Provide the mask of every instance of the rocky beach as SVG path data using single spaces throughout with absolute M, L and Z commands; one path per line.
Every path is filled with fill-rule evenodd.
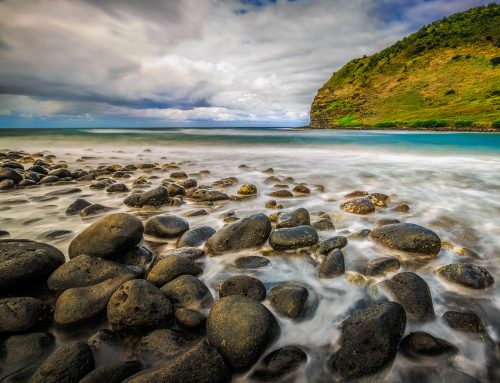
M 281 130 L 232 131 L 196 130 L 173 137 L 161 130 L 148 132 L 91 130 L 67 134 L 16 134 L 0 136 L 0 382 L 9 382 L 305 382 L 492 382 L 500 380 L 500 302 L 499 298 L 500 204 L 500 168 L 498 135 L 473 136 L 478 146 L 464 149 L 460 144 L 420 146 L 418 133 L 369 133 L 363 145 L 350 140 L 349 132 L 308 132 Z M 441 141 L 437 133 L 425 142 Z

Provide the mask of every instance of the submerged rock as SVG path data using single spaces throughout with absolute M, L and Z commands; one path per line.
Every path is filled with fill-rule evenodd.
M 343 236 L 335 236 L 321 241 L 313 248 L 321 254 L 325 254 L 329 253 L 335 249 L 341 249 L 347 246 L 348 242 L 347 238 Z
M 494 280 L 491 274 L 483 267 L 470 263 L 455 263 L 442 266 L 435 270 L 435 273 L 447 281 L 460 285 L 467 288 L 479 290 L 480 289 L 485 289 L 490 287 L 494 284 Z
M 403 354 L 409 358 L 417 360 L 423 358 L 433 358 L 441 356 L 450 356 L 455 354 L 458 352 L 458 348 L 445 340 L 440 338 L 435 337 L 427 333 L 417 331 L 419 332 L 413 332 L 403 338 L 399 347 Z
M 262 304 L 253 300 L 239 296 L 230 296 L 221 299 L 212 306 L 207 322 L 207 336 L 209 343 L 217 348 L 232 369 L 236 371 L 244 371 L 251 367 L 269 345 L 279 336 L 280 328 L 272 313 Z
M 245 184 L 241 186 L 237 193 L 243 195 L 256 195 L 257 193 L 257 188 L 255 185 L 251 184 Z
M 236 259 L 234 263 L 237 268 L 244 269 L 255 269 L 263 267 L 269 264 L 270 264 L 271 261 L 264 257 L 258 256 L 243 256 L 245 257 L 240 257 Z
M 284 212 L 279 214 L 277 222 L 277 228 L 294 227 L 304 225 L 310 225 L 310 216 L 308 211 L 304 208 L 300 208 L 290 212 Z
M 345 266 L 343 252 L 339 249 L 334 249 L 333 251 L 324 256 L 323 260 L 322 260 L 319 272 L 319 278 L 332 278 L 344 274 L 345 270 Z
M 364 268 L 364 274 L 368 276 L 373 276 L 384 275 L 390 272 L 397 271 L 400 267 L 400 263 L 398 259 L 394 257 L 382 257 L 374 259 L 368 261 Z
M 276 286 L 271 289 L 268 294 L 269 301 L 274 309 L 281 315 L 294 319 L 300 317 L 304 312 L 309 294 L 308 290 L 303 286 L 292 283 L 285 283 Z
M 359 214 L 364 215 L 372 213 L 375 211 L 375 207 L 373 203 L 369 199 L 365 198 L 358 198 L 351 200 L 347 201 L 341 204 L 341 209 L 347 212 L 355 214 Z
M 236 275 L 225 280 L 219 287 L 219 297 L 222 298 L 226 296 L 237 295 L 241 296 L 258 301 L 264 300 L 266 296 L 266 290 L 263 283 L 258 279 L 250 276 L 242 275 Z
M 380 244 L 392 249 L 405 252 L 427 255 L 437 255 L 441 248 L 441 241 L 437 234 L 430 230 L 418 225 L 409 223 L 402 223 L 400 224 L 391 224 L 378 227 L 373 229 L 370 234 L 371 239 Z
M 84 209 L 92 205 L 91 203 L 84 199 L 78 198 L 80 199 L 77 199 L 68 206 L 66 210 L 66 215 L 74 215 L 78 214 Z
M 27 362 L 34 363 L 38 362 L 44 358 L 53 348 L 55 344 L 55 339 L 53 335 L 45 332 L 36 332 L 32 333 L 19 335 L 12 335 L 0 342 L 0 349 L 4 351 L 0 354 L 0 365 L 3 364 L 7 370 L 11 370 L 11 366 L 18 365 L 22 363 L 26 364 Z
M 125 379 L 138 372 L 142 369 L 142 364 L 138 361 L 126 361 L 124 362 L 119 362 L 105 365 L 97 368 L 91 372 L 78 382 L 80 383 L 122 383 Z
M 183 332 L 177 330 L 165 329 L 159 329 L 151 332 L 142 338 L 137 345 L 136 350 L 141 356 L 149 361 L 154 362 L 172 358 L 186 350 L 192 342 L 192 340 L 187 338 Z
M 294 346 L 286 346 L 275 350 L 265 356 L 253 372 L 251 376 L 256 379 L 262 381 L 274 381 L 289 376 L 307 362 L 308 356 L 301 348 Z
M 485 327 L 483 322 L 479 316 L 475 313 L 471 311 L 448 311 L 443 314 L 443 318 L 446 323 L 453 329 L 458 331 L 467 333 L 484 334 L 485 332 Z
M 146 222 L 144 232 L 149 235 L 161 238 L 175 238 L 181 235 L 185 232 L 189 230 L 189 225 L 187 221 L 183 218 L 173 215 L 158 215 L 151 218 Z
M 277 250 L 295 249 L 303 247 L 311 246 L 317 243 L 319 238 L 317 232 L 311 226 L 307 226 L 299 226 L 288 228 L 277 229 L 272 232 L 269 238 L 269 242 L 272 247 Z
M 163 186 L 158 187 L 145 192 L 137 192 L 133 193 L 127 197 L 124 201 L 125 205 L 132 207 L 142 207 L 147 205 L 152 206 L 158 207 L 169 203 L 169 194 L 167 188 Z

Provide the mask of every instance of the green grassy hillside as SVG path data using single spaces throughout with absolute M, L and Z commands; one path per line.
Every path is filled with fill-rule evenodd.
M 485 7 L 478 7 L 443 19 L 427 26 L 380 52 L 371 56 L 352 60 L 334 74 L 318 92 L 311 106 L 311 128 L 365 127 L 389 128 L 393 127 L 467 129 L 477 130 L 500 129 L 500 4 L 492 4 Z

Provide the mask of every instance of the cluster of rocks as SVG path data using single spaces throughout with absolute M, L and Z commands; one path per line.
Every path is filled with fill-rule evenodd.
M 315 313 L 315 290 L 300 281 L 278 282 L 270 286 L 245 272 L 272 266 L 272 256 L 307 254 L 317 263 L 317 277 L 322 280 L 344 278 L 355 285 L 371 286 L 378 298 L 362 304 L 339 324 L 340 335 L 328 356 L 327 371 L 335 379 L 347 382 L 386 373 L 398 353 L 412 361 L 450 359 L 461 350 L 448 341 L 422 331 L 405 334 L 408 321 L 422 326 L 436 318 L 430 288 L 422 277 L 411 271 L 399 271 L 407 257 L 424 262 L 438 257 L 443 243 L 436 233 L 422 226 L 393 219 L 380 219 L 373 228 L 354 233 L 335 232 L 333 219 L 323 211 L 312 215 L 305 207 L 286 211 L 276 200 L 269 200 L 264 208 L 275 210 L 272 214 L 259 213 L 240 218 L 232 212 L 223 213 L 224 226 L 218 230 L 209 226 L 190 227 L 189 218 L 206 214 L 204 209 L 191 211 L 183 216 L 161 213 L 142 219 L 140 214 L 116 213 L 106 215 L 86 227 L 69 244 L 67 261 L 60 250 L 50 244 L 22 239 L 0 239 L 0 374 L 6 382 L 122 382 L 229 382 L 235 374 L 250 372 L 249 379 L 267 381 L 291 379 L 308 365 L 308 350 L 297 345 L 274 346 L 280 337 L 280 321 L 300 321 Z M 1 155 L 0 190 L 15 189 L 43 184 L 66 184 L 81 181 L 92 182 L 89 187 L 112 193 L 128 193 L 123 204 L 137 212 L 167 205 L 178 206 L 188 201 L 209 205 L 221 201 L 238 201 L 258 195 L 258 186 L 248 183 L 240 186 L 235 196 L 226 194 L 221 188 L 238 185 L 236 177 L 223 178 L 210 185 L 201 185 L 173 164 L 163 167 L 157 164 L 99 166 L 92 171 L 70 170 L 61 164 L 53 165 L 50 155 L 9 152 Z M 438 266 L 434 271 L 440 281 L 470 290 L 486 290 L 496 282 L 484 267 L 468 261 Z M 203 282 L 205 258 L 254 249 L 262 255 L 236 256 L 233 264 L 242 274 L 232 275 L 214 286 L 208 286 Z M 440 318 L 453 330 L 473 335 L 489 344 L 493 342 L 481 318 L 471 311 L 449 310 Z M 339 207 L 348 213 L 367 214 L 390 207 L 391 197 L 385 194 L 356 191 L 348 195 Z M 389 255 L 368 260 L 353 272 L 346 267 L 349 241 L 370 241 Z M 66 333 L 96 323 L 103 327 L 85 341 L 70 341 L 58 346 L 50 330 L 54 326 Z M 114 179 L 131 177 L 138 168 L 147 171 L 156 168 L 174 170 L 159 186 L 153 187 L 150 177 L 137 178 L 130 188 Z M 77 199 L 66 209 L 66 214 L 86 216 L 107 211 L 83 199 Z M 306 184 L 296 184 L 292 191 L 283 188 L 271 193 L 274 198 L 288 198 L 311 194 L 311 190 Z M 111 363 L 97 363 L 100 354 L 122 348 L 132 343 L 132 351 Z M 174 241 L 176 248 L 156 253 L 145 246 L 147 238 Z M 296 181 L 272 175 L 265 181 L 280 186 Z M 393 211 L 406 211 L 400 202 Z M 22 164 L 30 161 L 34 164 L 26 169 Z M 64 235 L 53 232 L 42 237 Z

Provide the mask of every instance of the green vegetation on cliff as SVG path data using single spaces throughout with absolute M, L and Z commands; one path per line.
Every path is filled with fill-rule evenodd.
M 473 8 L 465 12 L 456 14 L 433 23 L 378 53 L 371 56 L 352 60 L 334 74 L 318 92 L 311 107 L 311 128 L 364 127 L 386 128 L 407 127 L 419 129 L 496 129 L 500 128 L 500 4 L 490 4 L 489 6 Z

